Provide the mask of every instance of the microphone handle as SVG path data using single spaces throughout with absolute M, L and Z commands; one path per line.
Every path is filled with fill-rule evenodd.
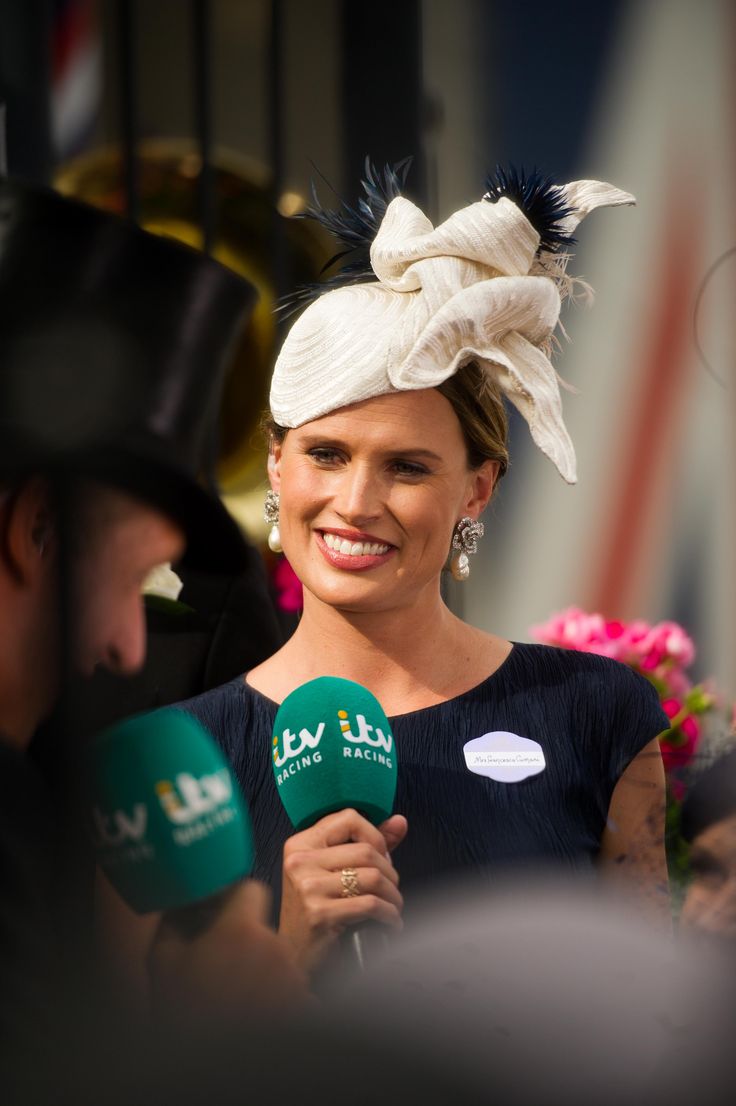
M 389 937 L 384 926 L 379 923 L 367 922 L 348 930 L 349 957 L 361 972 L 367 972 L 378 957 L 380 957 L 389 950 Z

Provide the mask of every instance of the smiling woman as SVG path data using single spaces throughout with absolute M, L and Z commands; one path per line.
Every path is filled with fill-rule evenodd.
M 574 449 L 564 426 L 557 377 L 548 357 L 562 299 L 574 283 L 566 271 L 572 234 L 582 218 L 598 206 L 631 203 L 632 197 L 600 182 L 580 181 L 562 187 L 543 180 L 499 173 L 483 198 L 436 227 L 400 193 L 397 175 L 370 170 L 360 211 L 313 212 L 353 250 L 350 266 L 302 313 L 287 336 L 275 369 L 271 393 L 269 472 L 271 521 L 278 519 L 279 540 L 304 589 L 304 613 L 292 638 L 276 654 L 238 680 L 183 705 L 206 722 L 231 758 L 253 813 L 259 874 L 275 888 L 280 927 L 302 964 L 313 969 L 344 927 L 370 919 L 398 928 L 419 892 L 467 872 L 477 879 L 550 867 L 607 873 L 661 919 L 669 917 L 663 843 L 664 781 L 656 735 L 668 725 L 652 688 L 625 666 L 595 656 L 511 642 L 462 622 L 443 603 L 440 583 L 449 559 L 462 579 L 483 528 L 479 520 L 508 464 L 506 400 L 527 420 L 534 441 L 569 483 L 576 480 Z M 324 675 L 348 678 L 371 689 L 390 717 L 399 765 L 396 814 L 377 828 L 354 810 L 339 811 L 294 835 L 279 803 L 271 771 L 273 728 L 278 705 L 302 683 Z M 371 259 L 353 259 L 361 236 Z
M 316 600 L 354 611 L 375 608 L 401 610 L 423 604 L 427 588 L 434 597 L 457 519 L 478 516 L 491 495 L 499 462 L 486 460 L 476 469 L 470 469 L 460 424 L 450 403 L 434 388 L 415 392 L 379 396 L 339 410 L 291 431 L 272 449 L 270 469 L 273 488 L 280 493 L 282 542 L 291 564 L 307 590 L 307 604 Z

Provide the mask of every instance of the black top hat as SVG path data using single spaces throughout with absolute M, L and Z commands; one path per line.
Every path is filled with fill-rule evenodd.
M 235 571 L 242 565 L 243 541 L 237 527 L 217 497 L 196 482 L 217 410 L 222 380 L 231 346 L 256 296 L 251 285 L 210 258 L 175 241 L 147 233 L 133 223 L 44 189 L 5 179 L 0 181 L 0 475 L 8 477 L 36 470 L 87 475 L 119 487 L 162 509 L 182 525 L 188 540 L 187 562 L 197 567 Z

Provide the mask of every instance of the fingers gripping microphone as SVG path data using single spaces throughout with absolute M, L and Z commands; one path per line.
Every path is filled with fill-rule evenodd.
M 166 911 L 178 928 L 191 935 L 205 927 L 219 907 L 222 892 L 251 872 L 254 854 L 250 822 L 242 795 L 225 759 L 212 737 L 193 717 L 179 710 L 167 708 L 128 719 L 100 733 L 85 752 L 93 834 L 99 864 L 124 901 L 138 913 Z
M 278 792 L 287 814 L 296 830 L 306 829 L 327 814 L 350 807 L 355 809 L 376 826 L 392 814 L 397 782 L 397 762 L 395 744 L 387 718 L 378 700 L 364 687 L 352 681 L 334 677 L 320 677 L 299 687 L 283 701 L 275 718 L 272 749 L 273 771 Z M 365 968 L 366 930 L 357 929 L 352 932 L 354 954 L 360 967 Z

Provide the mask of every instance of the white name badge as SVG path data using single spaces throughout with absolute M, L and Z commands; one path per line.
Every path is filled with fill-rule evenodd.
M 500 782 L 515 783 L 542 772 L 546 766 L 545 756 L 541 746 L 535 741 L 507 731 L 495 731 L 483 735 L 466 743 L 463 748 L 467 768 L 472 772 Z

